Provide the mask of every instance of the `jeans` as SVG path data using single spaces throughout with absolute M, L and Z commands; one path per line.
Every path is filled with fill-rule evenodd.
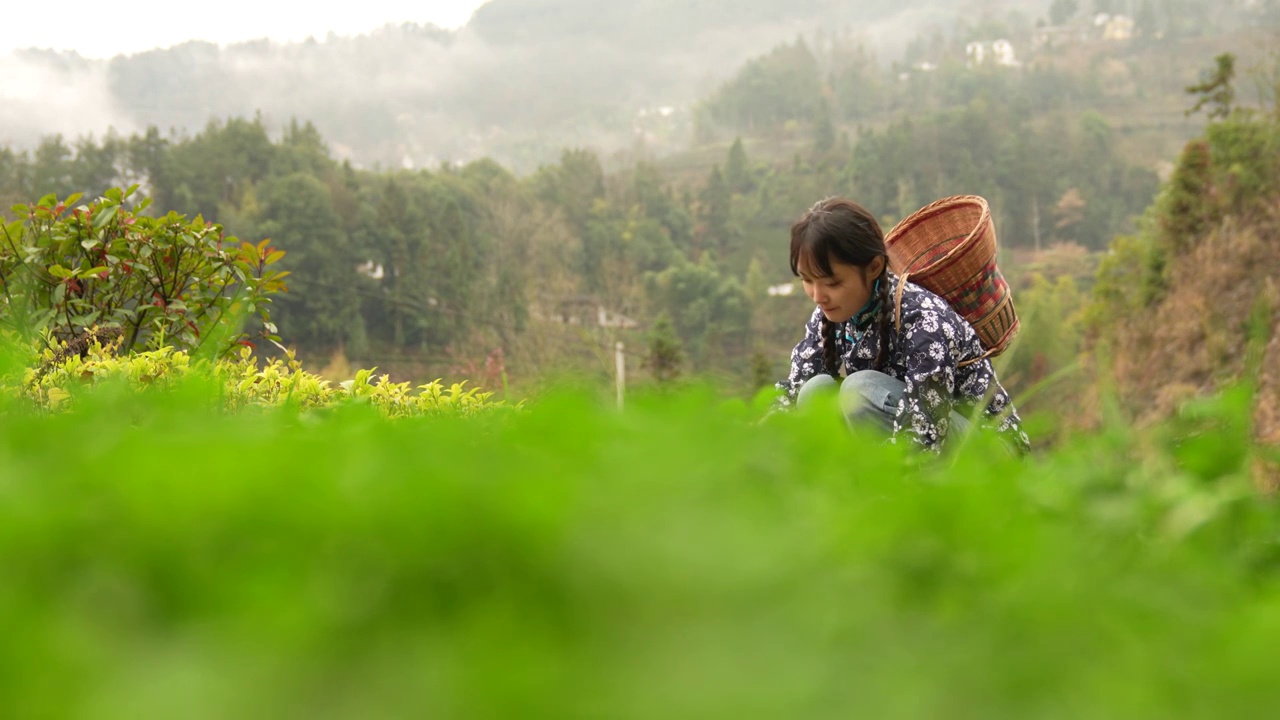
M 881 427 L 888 432 L 892 432 L 895 418 L 905 390 L 905 382 L 875 370 L 867 370 L 854 373 L 838 384 L 834 378 L 824 374 L 816 376 L 805 383 L 797 394 L 797 405 L 803 406 L 812 402 L 817 397 L 838 391 L 841 412 L 850 426 L 866 423 Z M 967 432 L 970 420 L 952 410 L 950 424 L 951 430 L 958 435 Z

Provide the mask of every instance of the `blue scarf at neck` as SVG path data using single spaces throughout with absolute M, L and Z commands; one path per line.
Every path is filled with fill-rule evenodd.
M 870 298 L 849 322 L 853 334 L 846 330 L 845 339 L 855 343 L 861 339 L 875 317 L 881 306 L 879 289 L 886 275 L 882 274 L 873 285 Z

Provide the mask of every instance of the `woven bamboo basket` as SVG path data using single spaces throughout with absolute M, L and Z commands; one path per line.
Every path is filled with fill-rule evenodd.
M 901 292 L 908 279 L 940 296 L 974 327 L 986 351 L 983 357 L 969 361 L 965 364 L 998 355 L 1008 348 L 1021 328 L 1009 286 L 997 265 L 997 237 L 988 202 L 979 195 L 945 197 L 917 211 L 895 226 L 885 238 L 891 268 L 901 279 L 896 300 L 895 321 L 900 332 Z

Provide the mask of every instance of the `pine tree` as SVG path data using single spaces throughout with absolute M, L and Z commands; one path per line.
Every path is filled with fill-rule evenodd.
M 684 358 L 682 346 L 669 317 L 665 312 L 658 315 L 649 333 L 648 350 L 645 366 L 659 384 L 669 384 L 679 377 Z
M 758 349 L 752 354 L 751 361 L 752 391 L 757 391 L 763 388 L 773 385 L 777 379 L 774 375 L 774 370 L 771 362 L 768 356 L 762 351 Z
M 814 158 L 819 159 L 824 159 L 828 157 L 835 151 L 837 139 L 836 130 L 832 118 L 832 110 L 830 102 L 824 96 L 818 104 L 814 121 Z
M 750 164 L 741 137 L 737 137 L 730 149 L 725 169 L 725 178 L 731 192 L 741 194 L 749 193 L 753 188 L 753 180 L 751 176 Z
M 1235 56 L 1229 52 L 1215 57 L 1215 67 L 1211 70 L 1202 73 L 1202 81 L 1198 84 L 1185 88 L 1188 94 L 1200 96 L 1195 105 L 1186 112 L 1187 117 L 1193 114 L 1210 105 L 1207 115 L 1211 119 L 1225 119 L 1231 115 L 1234 98 L 1234 89 L 1232 85 L 1235 67 Z
M 710 241 L 708 246 L 722 252 L 733 234 L 730 227 L 732 196 L 730 186 L 717 164 L 712 170 L 707 183 L 700 197 L 702 214 L 702 219 L 705 224 L 705 232 Z

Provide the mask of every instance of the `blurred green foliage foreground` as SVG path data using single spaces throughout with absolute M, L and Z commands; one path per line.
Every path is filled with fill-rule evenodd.
M 1265 459 L 1249 442 L 1247 389 L 1191 406 L 1171 425 L 1138 433 L 1121 423 L 1021 463 L 978 439 L 949 458 L 921 459 L 847 431 L 830 415 L 758 417 L 756 409 L 695 391 L 633 400 L 623 413 L 570 391 L 503 412 L 390 419 L 373 404 L 350 403 L 317 412 L 286 405 L 231 412 L 191 382 L 142 394 L 107 382 L 53 413 L 7 399 L 0 413 L 0 709 L 4 717 L 185 718 L 754 718 L 1066 718 L 1275 717 L 1280 707 L 1273 662 L 1280 643 L 1280 508 L 1250 485 L 1250 467 Z

